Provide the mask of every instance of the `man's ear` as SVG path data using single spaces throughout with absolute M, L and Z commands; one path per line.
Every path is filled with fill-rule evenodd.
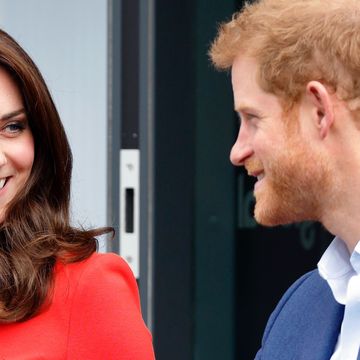
M 313 112 L 312 112 L 315 123 L 319 131 L 319 134 L 322 139 L 326 137 L 334 121 L 334 112 L 332 99 L 330 94 L 327 88 L 321 83 L 317 81 L 310 81 L 306 87 L 306 96 L 310 102 L 312 106 Z

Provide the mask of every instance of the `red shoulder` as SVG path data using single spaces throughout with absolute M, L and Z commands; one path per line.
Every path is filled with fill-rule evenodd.
M 150 360 L 154 359 L 151 336 L 141 316 L 140 302 L 137 284 L 130 268 L 122 258 L 115 254 L 101 254 L 95 253 L 84 261 L 58 267 L 58 272 L 66 275 L 71 285 L 71 299 L 68 348 L 68 357 L 74 359 L 95 359 L 106 358 Z
M 73 270 L 77 272 L 77 277 L 83 291 L 94 293 L 104 294 L 108 292 L 114 292 L 115 290 L 123 294 L 123 296 L 134 301 L 139 309 L 140 311 L 140 302 L 137 283 L 131 270 L 125 260 L 116 254 L 110 253 L 101 254 L 97 253 L 93 253 L 87 260 L 78 263 L 78 267 Z

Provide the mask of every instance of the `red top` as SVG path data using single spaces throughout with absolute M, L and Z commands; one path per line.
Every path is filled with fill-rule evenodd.
M 145 325 L 141 316 L 137 285 L 132 273 L 125 261 L 115 254 L 99 254 L 95 253 L 85 261 L 65 265 L 58 262 L 55 268 L 55 282 L 52 300 L 50 305 L 33 318 L 22 323 L 0 324 L 0 360 L 38 360 L 42 359 L 51 360 L 65 359 L 74 360 L 109 360 L 113 359 L 126 360 L 153 360 L 154 356 L 151 336 Z

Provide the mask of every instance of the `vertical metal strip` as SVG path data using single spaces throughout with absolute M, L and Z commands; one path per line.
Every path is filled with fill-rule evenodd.
M 155 0 L 140 0 L 139 38 L 140 43 L 139 56 L 139 95 L 140 101 L 139 105 L 140 147 L 141 152 L 140 167 L 140 266 L 141 278 L 139 282 L 143 316 L 150 330 L 153 330 L 153 305 L 154 242 L 154 112 L 154 69 L 155 33 Z M 122 78 L 121 73 L 122 63 L 121 52 L 122 6 L 123 0 L 108 0 L 108 155 L 107 172 L 108 176 L 107 213 L 108 223 L 113 225 L 119 235 L 119 180 L 119 154 L 121 146 L 121 121 L 122 105 L 121 86 Z M 119 252 L 119 240 L 109 241 L 108 250 Z
M 154 328 L 153 323 L 154 260 L 154 151 L 154 105 L 155 101 L 154 86 L 154 77 L 155 67 L 154 62 L 155 40 L 155 0 L 141 0 L 140 3 L 140 129 L 141 169 L 141 182 L 140 189 L 141 193 L 140 216 L 141 237 L 140 242 L 140 252 L 142 280 L 145 284 L 139 288 L 143 307 L 143 316 L 151 332 Z
M 120 87 L 121 78 L 121 2 L 117 0 L 108 0 L 107 23 L 108 23 L 107 34 L 108 39 L 107 44 L 107 138 L 107 223 L 115 228 L 116 234 L 117 239 L 119 235 L 119 175 L 120 126 L 121 124 L 121 85 Z M 118 241 L 109 239 L 107 243 L 107 251 L 119 252 L 119 245 Z

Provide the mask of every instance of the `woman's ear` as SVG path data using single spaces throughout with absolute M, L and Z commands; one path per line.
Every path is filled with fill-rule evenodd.
M 334 116 L 333 103 L 331 95 L 326 87 L 321 83 L 317 81 L 310 81 L 306 87 L 306 96 L 310 102 L 313 109 L 312 113 L 313 115 L 313 119 L 318 130 L 319 130 L 319 134 L 322 139 L 326 137 L 334 121 Z

